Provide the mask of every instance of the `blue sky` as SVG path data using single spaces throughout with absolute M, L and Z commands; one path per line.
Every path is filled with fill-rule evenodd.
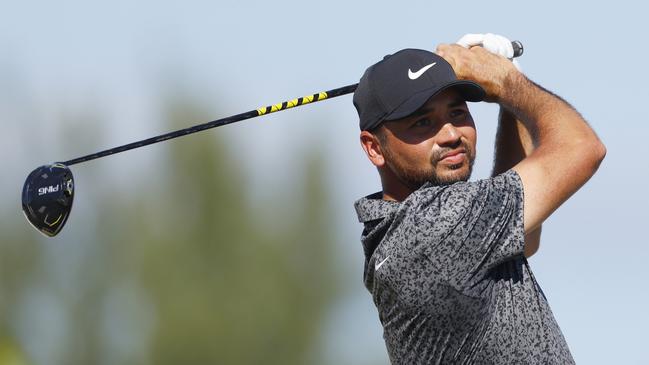
M 570 101 L 587 119 L 608 147 L 608 155 L 596 176 L 545 223 L 540 252 L 529 260 L 578 363 L 593 364 L 638 364 L 646 362 L 646 329 L 649 325 L 649 292 L 647 288 L 649 247 L 646 235 L 649 169 L 644 141 L 649 134 L 647 51 L 641 32 L 649 9 L 636 0 L 600 3 L 555 1 L 535 2 L 356 2 L 335 0 L 327 2 L 141 1 L 113 1 L 3 2 L 0 18 L 0 106 L 3 130 L 0 136 L 0 152 L 10 157 L 0 182 L 0 200 L 4 217 L 15 207 L 24 177 L 33 167 L 53 159 L 66 159 L 162 132 L 156 118 L 159 90 L 171 83 L 203 105 L 215 105 L 210 120 L 280 101 L 357 82 L 366 67 L 390 53 L 408 47 L 433 49 L 438 42 L 453 42 L 465 33 L 498 33 L 525 43 L 525 55 L 519 60 L 527 76 Z M 334 363 L 387 363 L 375 309 L 361 281 L 362 252 L 358 239 L 360 232 L 352 207 L 353 200 L 380 189 L 377 175 L 359 148 L 357 118 L 350 95 L 213 131 L 229 137 L 239 162 L 245 169 L 251 198 L 260 193 L 263 184 L 280 188 L 299 172 L 299 156 L 315 147 L 324 154 L 340 230 L 340 261 L 350 280 L 349 294 L 333 310 L 323 332 L 323 348 Z M 110 146 L 96 146 L 90 137 L 56 146 L 34 144 L 29 131 L 38 130 L 37 143 L 55 131 L 59 118 L 80 105 L 92 105 L 105 119 L 84 124 L 83 131 L 102 131 Z M 471 108 L 478 126 L 479 140 L 474 179 L 489 174 L 497 106 L 472 103 Z M 105 163 L 134 171 L 136 164 L 121 156 Z M 155 158 L 155 150 L 132 152 L 144 160 Z M 21 106 L 37 102 L 40 110 L 24 110 Z

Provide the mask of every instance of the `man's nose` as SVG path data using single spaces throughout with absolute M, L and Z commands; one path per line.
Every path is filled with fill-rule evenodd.
M 459 130 L 451 123 L 447 123 L 439 130 L 437 142 L 440 146 L 451 145 L 456 145 L 461 138 L 461 134 Z

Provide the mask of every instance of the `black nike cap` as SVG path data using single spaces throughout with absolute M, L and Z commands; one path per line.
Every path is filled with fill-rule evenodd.
M 442 57 L 432 52 L 416 49 L 404 49 L 391 55 L 385 56 L 383 60 L 369 67 L 361 78 L 353 97 L 353 102 L 359 115 L 361 130 L 372 130 L 385 121 L 400 119 L 410 115 L 425 104 L 427 100 L 444 90 L 452 87 L 458 90 L 465 100 L 475 102 L 484 100 L 485 91 L 479 84 L 466 80 L 458 80 L 450 64 Z

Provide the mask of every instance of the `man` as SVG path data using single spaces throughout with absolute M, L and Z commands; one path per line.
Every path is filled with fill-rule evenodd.
M 367 157 L 378 168 L 383 190 L 359 200 L 355 205 L 359 219 L 364 225 L 362 239 L 365 255 L 364 281 L 377 307 L 390 360 L 395 364 L 569 364 L 575 362 L 526 259 L 538 249 L 542 222 L 592 176 L 605 156 L 605 148 L 588 124 L 567 102 L 530 81 L 506 58 L 477 47 L 442 44 L 435 52 L 407 49 L 386 57 L 365 72 L 354 95 L 354 103 L 360 118 L 360 140 Z M 499 103 L 501 108 L 496 144 L 493 177 L 468 183 L 475 155 L 476 129 L 466 101 L 483 101 Z

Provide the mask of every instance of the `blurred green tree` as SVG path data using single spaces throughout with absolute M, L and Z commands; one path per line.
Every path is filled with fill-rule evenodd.
M 218 133 L 203 133 L 167 144 L 168 156 L 164 159 L 162 175 L 155 178 L 157 188 L 131 213 L 125 228 L 127 232 L 138 232 L 132 237 L 121 240 L 135 250 L 133 269 L 139 272 L 143 286 L 155 307 L 151 362 L 157 364 L 304 364 L 314 347 L 327 308 L 335 298 L 336 285 L 332 268 L 334 241 L 332 218 L 323 181 L 323 166 L 316 155 L 306 159 L 301 191 L 290 202 L 271 198 L 268 202 L 278 207 L 273 215 L 262 215 L 247 198 L 243 179 Z M 176 101 L 167 102 L 171 128 L 186 126 L 188 121 L 206 119 L 191 102 Z

